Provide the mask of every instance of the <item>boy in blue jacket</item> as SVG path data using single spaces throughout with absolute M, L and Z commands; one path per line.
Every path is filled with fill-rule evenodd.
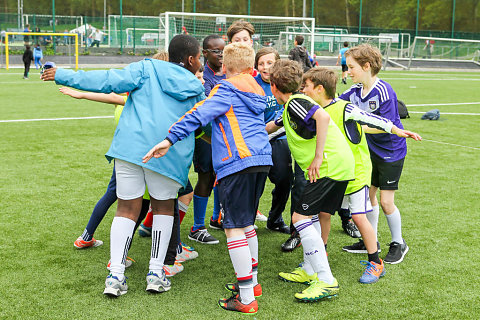
M 230 298 L 219 300 L 219 304 L 223 309 L 252 314 L 257 312 L 258 306 L 255 296 L 261 295 L 261 287 L 257 280 L 258 254 L 258 240 L 253 226 L 259 202 L 271 164 L 271 150 L 264 122 L 264 111 L 267 104 L 264 91 L 250 74 L 254 65 L 255 54 L 251 46 L 240 43 L 234 43 L 225 47 L 223 67 L 227 77 L 214 87 L 206 100 L 197 104 L 170 128 L 170 132 L 163 141 L 150 150 L 144 157 L 145 164 L 153 157 L 158 158 L 166 156 L 170 148 L 186 138 L 199 127 L 213 121 L 212 136 L 212 153 L 213 167 L 217 177 L 220 205 L 224 215 L 224 225 L 229 253 L 238 282 L 226 287 L 235 293 Z
M 203 85 L 194 75 L 200 67 L 200 48 L 197 39 L 187 35 L 177 35 L 169 43 L 169 62 L 147 59 L 129 65 L 121 70 L 78 72 L 70 70 L 52 68 L 43 73 L 42 79 L 46 81 L 55 80 L 56 83 L 88 91 L 108 93 L 130 92 L 115 132 L 111 146 L 106 156 L 109 161 L 115 159 L 118 204 L 116 214 L 111 226 L 111 272 L 106 279 L 104 294 L 118 296 L 125 294 L 128 288 L 124 274 L 126 259 L 134 228 L 139 215 L 146 186 L 148 186 L 153 214 L 151 257 L 147 277 L 147 292 L 163 292 L 170 289 L 170 282 L 165 276 L 163 264 L 172 231 L 174 204 L 179 189 L 186 186 L 189 168 L 192 161 L 194 137 L 190 135 L 177 144 L 166 157 L 146 163 L 142 163 L 142 157 L 159 138 L 167 135 L 169 126 L 198 102 L 205 98 Z

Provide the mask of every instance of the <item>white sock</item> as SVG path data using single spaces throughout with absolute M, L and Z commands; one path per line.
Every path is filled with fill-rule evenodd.
M 123 217 L 114 217 L 111 227 L 110 244 L 110 257 L 111 255 L 110 271 L 113 276 L 115 276 L 121 281 L 124 279 L 125 265 L 129 247 L 131 242 L 133 232 L 136 222 L 127 218 Z
M 390 230 L 392 238 L 392 242 L 396 242 L 402 244 L 404 243 L 403 240 L 402 234 L 401 217 L 400 213 L 397 207 L 393 213 L 389 215 L 385 214 Z
M 367 213 L 366 214 L 368 220 L 372 226 L 373 229 L 377 239 L 378 239 L 377 232 L 378 223 L 379 213 L 379 205 L 377 204 L 376 206 L 372 206 L 372 211 Z
M 255 230 L 253 226 L 249 226 L 249 227 L 244 228 L 246 238 L 248 243 L 248 247 L 249 247 L 252 259 L 252 276 L 253 286 L 257 285 L 258 283 L 258 238 L 256 234 Z
M 160 275 L 163 269 L 163 264 L 172 232 L 174 217 L 167 215 L 156 214 L 153 215 L 152 232 L 152 239 L 151 256 L 149 266 L 149 270 Z
M 311 264 L 313 271 L 317 273 L 319 280 L 333 285 L 334 279 L 329 266 L 327 257 L 322 238 L 313 225 L 310 219 L 304 219 L 294 224 L 295 228 L 299 232 L 303 247 L 305 260 Z
M 319 216 L 317 215 L 313 215 L 311 219 L 312 223 L 312 224 L 315 228 L 317 232 L 321 235 L 321 225 L 319 221 Z
M 186 204 L 179 200 L 178 203 L 178 207 L 179 211 L 187 212 L 188 210 L 189 205 Z
M 227 238 L 227 244 L 229 253 L 239 285 L 239 289 L 240 299 L 243 304 L 248 304 L 255 300 L 253 288 L 252 273 L 252 259 L 248 243 L 245 235 L 237 236 L 238 237 Z

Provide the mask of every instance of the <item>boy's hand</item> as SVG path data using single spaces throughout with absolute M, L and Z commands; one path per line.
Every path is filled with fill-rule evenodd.
M 152 157 L 159 158 L 164 156 L 168 151 L 171 145 L 170 141 L 166 140 L 164 140 L 158 144 L 151 149 L 143 158 L 143 163 L 147 163 Z
M 319 169 L 323 162 L 323 157 L 318 157 L 316 155 L 312 162 L 308 168 L 308 176 L 310 183 L 315 182 L 317 181 L 317 177 L 319 177 Z
M 407 138 L 411 138 L 415 140 L 416 141 L 420 141 L 422 140 L 421 136 L 414 132 L 409 131 L 407 130 L 401 129 L 395 126 L 393 126 L 392 129 L 392 133 L 400 137 Z
M 74 98 L 78 99 L 82 99 L 83 97 L 83 93 L 76 90 L 71 89 L 71 88 L 66 87 L 63 87 L 59 88 L 59 91 L 66 95 L 68 95 Z
M 42 74 L 40 78 L 41 80 L 46 81 L 53 81 L 55 80 L 55 76 L 56 70 L 58 68 L 51 68 L 46 70 L 42 73 Z

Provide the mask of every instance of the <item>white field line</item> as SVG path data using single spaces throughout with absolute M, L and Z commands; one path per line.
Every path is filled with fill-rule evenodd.
M 476 116 L 480 116 L 480 113 L 456 113 L 442 112 L 439 114 L 444 115 L 463 115 Z M 427 112 L 428 111 L 409 111 L 409 113 L 416 114 L 423 114 Z
M 71 120 L 80 120 L 99 119 L 103 119 L 114 118 L 114 116 L 92 116 L 90 117 L 81 117 L 61 118 L 54 118 L 34 119 L 22 119 L 4 120 L 0 120 L 0 123 L 21 122 L 25 122 L 44 121 L 52 121 Z
M 408 104 L 407 107 L 428 106 L 446 106 L 463 105 L 473 105 L 480 104 L 480 102 L 461 102 L 459 103 L 450 103 L 432 104 Z
M 476 150 L 480 150 L 480 148 L 467 146 L 456 144 L 449 143 L 438 141 L 426 139 L 422 139 L 422 141 L 426 141 L 441 144 L 454 146 L 461 147 Z

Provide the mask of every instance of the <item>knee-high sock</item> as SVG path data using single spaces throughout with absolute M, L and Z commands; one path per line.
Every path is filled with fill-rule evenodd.
M 144 226 L 150 228 L 152 227 L 153 221 L 153 216 L 151 208 L 151 206 L 147 213 L 147 215 L 143 223 Z
M 403 244 L 402 232 L 401 217 L 400 213 L 397 207 L 395 210 L 392 214 L 388 215 L 385 215 L 389 226 L 392 238 L 392 242 L 396 242 L 402 244 Z
M 179 212 L 180 218 L 180 224 L 181 224 L 188 210 L 189 205 L 186 204 L 179 200 L 178 203 Z
M 153 215 L 152 234 L 152 242 L 151 255 L 149 267 L 149 270 L 160 275 L 162 271 L 166 254 L 166 253 L 172 232 L 174 217 L 172 216 L 156 214 L 157 215 Z
M 258 273 L 258 238 L 256 234 L 256 232 L 253 226 L 250 226 L 244 229 L 246 238 L 247 240 L 251 255 L 252 259 L 252 278 L 253 284 L 254 286 L 259 283 L 258 282 L 258 277 L 257 279 Z
M 130 244 L 132 238 L 132 234 L 135 226 L 135 221 L 129 219 L 124 217 L 114 217 L 111 227 L 110 244 L 110 252 L 111 258 L 110 271 L 114 276 L 118 277 L 120 281 L 124 278 L 125 264 Z
M 320 235 L 312 224 L 311 219 L 304 219 L 294 224 L 295 227 L 300 235 L 304 252 L 304 257 L 311 265 L 313 269 L 317 274 L 319 280 L 331 284 L 334 282 L 334 278 L 331 272 L 322 239 Z
M 238 237 L 227 238 L 227 244 L 230 256 L 236 275 L 239 286 L 240 292 L 240 298 L 243 304 L 248 304 L 255 300 L 253 291 L 252 270 L 252 259 L 247 239 L 246 239 L 245 235 L 237 236 Z
M 374 230 L 376 236 L 378 237 L 377 232 L 378 223 L 379 213 L 379 205 L 377 204 L 376 206 L 372 206 L 372 211 L 367 213 L 366 215 L 368 220 L 372 226 L 372 227 Z
M 206 210 L 208 203 L 208 197 L 204 197 L 195 195 L 193 197 L 194 219 L 194 224 L 192 230 L 195 231 L 205 226 L 205 220 Z

